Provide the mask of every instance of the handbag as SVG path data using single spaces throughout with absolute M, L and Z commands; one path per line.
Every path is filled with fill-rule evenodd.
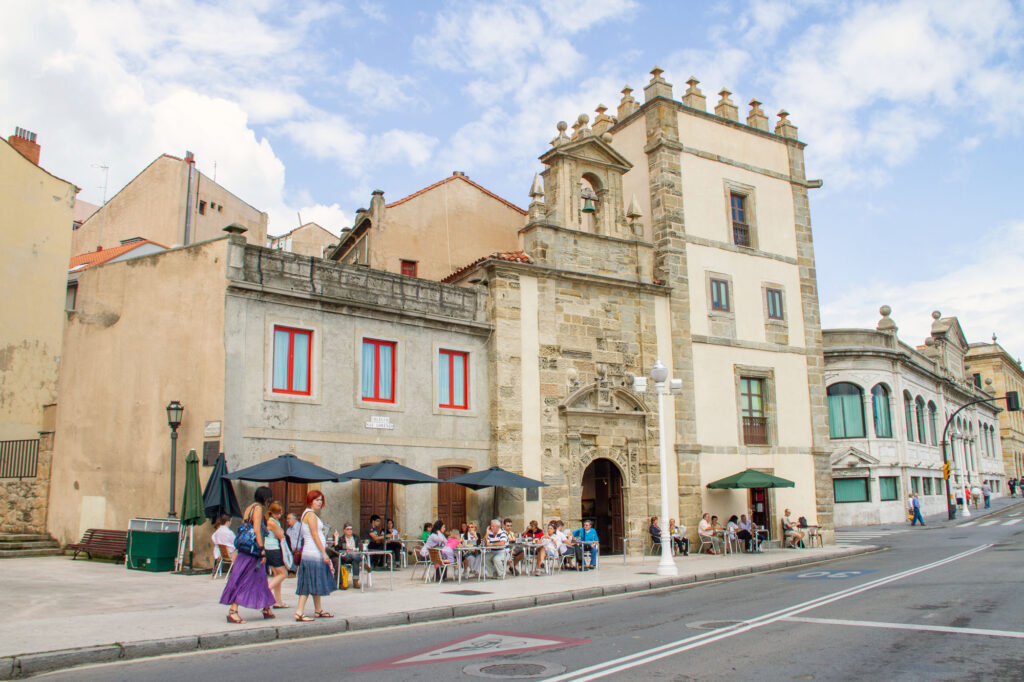
M 301 562 L 302 558 L 302 550 L 304 542 L 304 539 L 300 533 L 298 544 L 292 551 L 292 554 L 294 567 L 298 567 Z
M 234 545 L 237 551 L 253 557 L 260 557 L 262 549 L 256 541 L 256 533 L 250 517 L 243 519 L 235 538 Z
M 340 578 L 339 583 L 342 589 L 349 589 L 349 572 L 346 566 L 340 564 L 339 568 L 340 574 Z

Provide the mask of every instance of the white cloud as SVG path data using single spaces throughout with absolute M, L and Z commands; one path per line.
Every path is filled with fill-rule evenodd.
M 900 327 L 899 338 L 911 345 L 920 344 L 929 333 L 932 310 L 940 310 L 944 316 L 958 316 L 969 341 L 987 341 L 993 332 L 997 333 L 1006 349 L 1016 357 L 1024 356 L 1024 318 L 1019 314 L 1024 308 L 1024 280 L 1013 275 L 1024 270 L 1024 222 L 1016 222 L 992 230 L 973 245 L 962 265 L 939 276 L 914 281 L 896 280 L 879 281 L 869 284 L 850 284 L 839 298 L 822 303 L 822 319 L 824 328 L 847 327 L 874 327 L 879 319 L 878 308 L 885 303 L 893 307 L 892 317 Z
M 415 86 L 413 79 L 406 76 L 396 76 L 384 70 L 371 67 L 357 59 L 350 70 L 346 82 L 348 89 L 362 106 L 388 110 L 399 109 L 412 103 L 415 99 L 411 94 Z

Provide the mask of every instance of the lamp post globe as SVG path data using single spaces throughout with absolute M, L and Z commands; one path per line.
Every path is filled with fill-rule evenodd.
M 184 407 L 178 400 L 173 400 L 166 406 L 166 412 L 168 424 L 171 430 L 170 475 L 169 517 L 173 519 L 176 515 L 175 511 L 176 465 L 176 444 L 178 435 L 177 430 L 181 424 Z
M 655 385 L 655 389 L 658 397 L 659 451 L 661 501 L 661 525 L 667 524 L 669 512 L 668 498 L 669 494 L 667 440 L 667 421 L 665 417 L 665 397 L 669 394 L 666 383 L 669 377 L 668 370 L 659 358 L 651 369 L 650 376 Z M 657 575 L 668 576 L 678 575 L 678 569 L 672 555 L 672 541 L 668 535 L 667 527 L 661 531 L 660 540 L 660 549 L 661 553 L 657 571 Z

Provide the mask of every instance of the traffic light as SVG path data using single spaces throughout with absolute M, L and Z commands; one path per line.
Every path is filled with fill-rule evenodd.
M 950 477 L 950 473 L 951 471 L 949 462 L 943 462 L 943 478 L 948 481 Z
M 1008 391 L 1005 396 L 1007 405 L 1007 410 L 1011 412 L 1020 411 L 1020 404 L 1018 394 L 1016 391 Z

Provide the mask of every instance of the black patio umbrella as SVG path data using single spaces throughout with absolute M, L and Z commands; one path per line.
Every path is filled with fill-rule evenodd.
M 227 470 L 224 453 L 220 453 L 218 456 L 203 493 L 203 503 L 205 516 L 214 521 L 221 515 L 225 514 L 235 517 L 241 517 L 242 515 L 231 481 L 226 478 Z
M 228 479 L 262 482 L 281 481 L 285 482 L 285 502 L 288 498 L 287 489 L 288 483 L 314 483 L 327 481 L 336 482 L 346 482 L 347 477 L 297 457 L 293 454 L 288 453 L 226 475 Z
M 391 460 L 384 460 L 378 463 L 360 468 L 341 474 L 344 478 L 394 483 L 404 485 L 427 483 L 442 483 L 442 480 L 399 464 Z M 385 515 L 390 503 L 390 487 L 386 490 L 385 506 Z
M 474 490 L 490 487 L 499 487 L 527 489 L 546 487 L 547 483 L 504 470 L 496 466 L 483 471 L 471 472 L 450 479 L 446 482 L 459 484 Z M 497 496 L 495 492 L 493 506 L 495 516 L 497 512 Z

